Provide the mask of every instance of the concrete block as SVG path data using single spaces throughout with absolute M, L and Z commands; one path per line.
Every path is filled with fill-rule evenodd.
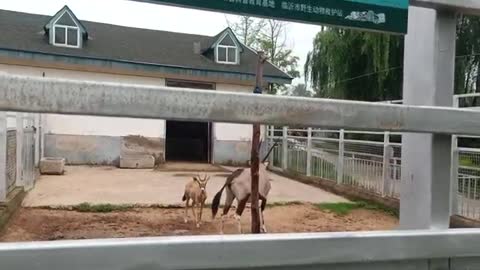
M 54 175 L 60 175 L 64 174 L 65 170 L 65 159 L 63 158 L 54 158 L 49 157 L 45 158 L 40 159 L 40 172 L 41 174 Z
M 120 159 L 120 168 L 129 169 L 153 169 L 155 165 L 155 158 L 151 155 L 128 155 L 126 156 L 121 156 Z

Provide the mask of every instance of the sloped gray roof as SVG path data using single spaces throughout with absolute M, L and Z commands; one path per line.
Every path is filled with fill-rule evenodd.
M 88 32 L 88 40 L 81 49 L 57 47 L 48 43 L 48 38 L 45 34 L 44 27 L 52 17 L 40 15 L 10 11 L 0 10 L 0 49 L 6 49 L 33 52 L 56 55 L 63 55 L 96 59 L 118 61 L 127 61 L 133 63 L 188 68 L 201 70 L 247 74 L 254 74 L 256 69 L 257 55 L 251 50 L 245 47 L 240 57 L 240 65 L 230 65 L 218 64 L 204 55 L 194 53 L 194 43 L 199 41 L 203 49 L 216 41 L 215 37 L 136 28 L 86 21 L 81 21 Z M 268 62 L 265 66 L 264 75 L 291 81 L 290 76 Z

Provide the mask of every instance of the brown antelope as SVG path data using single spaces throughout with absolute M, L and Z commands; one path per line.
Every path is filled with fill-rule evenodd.
M 188 209 L 190 205 L 191 200 L 191 209 L 194 217 L 194 221 L 197 228 L 201 226 L 202 214 L 206 199 L 207 199 L 206 186 L 210 178 L 206 174 L 202 179 L 199 174 L 186 184 L 184 194 L 182 200 L 186 202 L 186 203 L 184 220 L 186 224 L 188 221 Z M 195 209 L 197 206 L 199 209 L 199 215 L 198 218 Z
M 250 169 L 238 169 L 231 174 L 227 179 L 224 185 L 215 196 L 212 203 L 212 216 L 214 219 L 217 214 L 223 190 L 226 189 L 226 198 L 222 216 L 221 228 L 221 232 L 223 235 L 224 223 L 229 210 L 235 198 L 238 205 L 236 210 L 235 219 L 236 219 L 239 233 L 242 233 L 241 223 L 240 222 L 241 216 L 251 195 L 251 173 Z M 269 179 L 265 164 L 261 163 L 259 169 L 259 195 L 261 202 L 261 213 L 260 215 L 262 228 L 262 232 L 266 232 L 266 228 L 263 216 L 263 212 L 267 203 L 267 197 L 271 187 L 270 179 Z

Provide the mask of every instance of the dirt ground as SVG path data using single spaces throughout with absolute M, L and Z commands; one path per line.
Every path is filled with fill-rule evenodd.
M 207 208 L 204 212 L 204 223 L 200 228 L 196 228 L 192 222 L 185 224 L 183 220 L 184 209 L 149 208 L 133 209 L 127 211 L 108 213 L 82 213 L 73 211 L 26 208 L 22 208 L 16 214 L 0 237 L 0 242 L 62 240 L 67 239 L 88 239 L 183 235 L 199 235 L 218 234 L 220 223 L 219 217 L 213 221 Z M 387 230 L 397 227 L 398 219 L 384 212 L 375 210 L 357 209 L 345 215 L 338 215 L 310 204 L 279 206 L 266 209 L 265 214 L 266 223 L 269 233 L 316 232 L 350 231 L 371 230 Z M 245 233 L 249 231 L 250 212 L 246 211 L 241 219 Z M 225 229 L 226 234 L 236 233 L 235 219 L 231 218 L 227 223 Z

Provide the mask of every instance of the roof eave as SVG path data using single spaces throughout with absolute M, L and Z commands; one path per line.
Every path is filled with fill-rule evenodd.
M 4 48 L 0 48 L 0 57 L 16 59 L 39 61 L 60 61 L 66 64 L 77 65 L 91 65 L 99 67 L 107 67 L 123 69 L 129 69 L 135 71 L 146 71 L 150 72 L 155 71 L 172 74 L 180 74 L 211 78 L 211 79 L 220 78 L 227 80 L 238 80 L 248 82 L 255 82 L 255 74 L 228 71 L 201 69 L 179 66 L 164 65 L 160 64 L 135 62 L 124 60 L 106 59 L 90 57 L 66 55 L 62 54 L 55 54 L 42 52 L 26 51 L 16 49 Z M 269 83 L 284 84 L 291 84 L 293 79 L 290 77 L 264 74 L 264 81 Z

